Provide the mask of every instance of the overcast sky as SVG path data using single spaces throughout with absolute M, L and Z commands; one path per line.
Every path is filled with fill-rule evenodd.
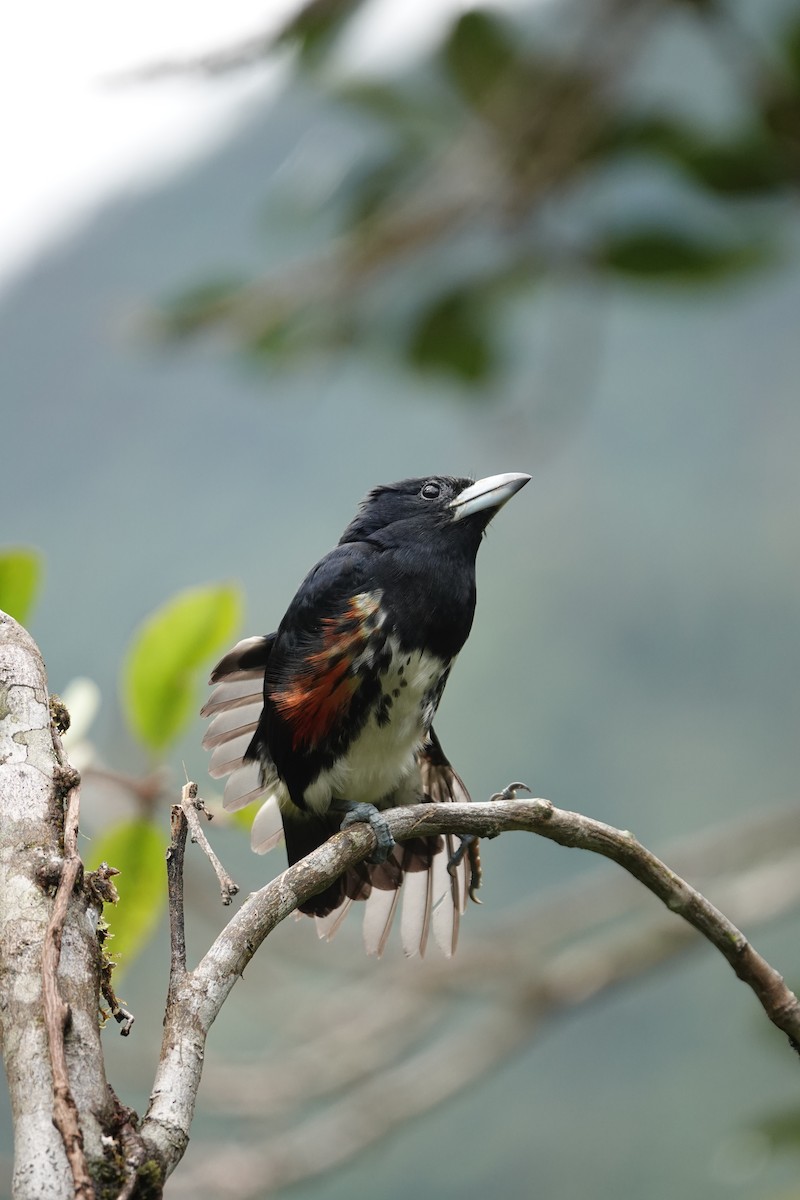
M 45 246 L 85 218 L 95 205 L 117 190 L 150 184 L 160 173 L 171 172 L 224 135 L 250 97 L 276 85 L 281 70 L 245 72 L 214 84 L 188 79 L 121 86 L 110 81 L 133 68 L 165 59 L 188 57 L 225 46 L 274 26 L 299 7 L 299 0 L 231 0 L 206 6 L 189 0 L 141 0 L 127 7 L 104 0 L 73 0 L 68 5 L 42 0 L 5 4 L 0 22 L 4 59 L 0 80 L 0 111 L 3 115 L 3 185 L 0 191 L 0 291 Z M 381 65 L 421 49 L 451 12 L 467 6 L 462 0 L 376 0 L 354 27 L 346 49 L 347 56 Z

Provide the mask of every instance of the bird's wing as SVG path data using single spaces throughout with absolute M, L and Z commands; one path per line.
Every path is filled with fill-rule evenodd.
M 290 732 L 292 752 L 314 751 L 338 734 L 348 718 L 355 696 L 374 671 L 386 635 L 381 632 L 380 593 L 363 591 L 348 595 L 319 618 L 312 638 L 287 638 L 280 648 L 283 652 L 268 672 L 268 697 L 270 706 Z
M 387 630 L 381 591 L 369 583 L 368 564 L 374 552 L 362 544 L 338 546 L 319 562 L 300 587 L 281 624 L 266 672 L 266 707 L 264 723 L 257 740 L 280 767 L 291 768 L 296 756 L 309 755 L 320 749 L 331 753 L 335 743 L 338 750 L 355 702 L 365 703 L 385 646 Z

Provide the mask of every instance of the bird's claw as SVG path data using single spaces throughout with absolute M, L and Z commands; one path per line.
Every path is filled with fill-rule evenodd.
M 471 900 L 478 905 L 482 903 L 475 893 L 481 885 L 482 873 L 479 846 L 479 839 L 477 835 L 467 834 L 455 834 L 459 841 L 459 847 L 451 854 L 446 868 L 453 879 L 466 854 L 468 861 L 469 880 L 468 885 L 468 894 Z
M 529 786 L 521 782 L 514 782 L 509 784 L 502 790 L 493 794 L 489 798 L 489 802 L 509 800 L 515 800 L 517 797 L 516 793 L 520 790 L 530 792 L 531 790 Z M 490 840 L 500 835 L 496 834 L 487 834 L 486 837 Z
M 396 844 L 391 832 L 385 815 L 372 804 L 368 803 L 343 803 L 337 806 L 345 809 L 345 815 L 341 823 L 340 829 L 345 829 L 356 823 L 368 823 L 376 835 L 377 845 L 373 854 L 368 857 L 367 862 L 378 864 L 385 862 Z
M 531 788 L 524 783 L 520 782 L 509 783 L 505 788 L 498 792 L 493 794 L 489 798 L 490 802 L 508 800 L 514 800 L 517 798 L 516 793 L 521 790 L 531 793 Z

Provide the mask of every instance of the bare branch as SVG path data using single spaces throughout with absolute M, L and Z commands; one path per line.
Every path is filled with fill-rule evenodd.
M 53 736 L 52 720 L 64 727 L 67 715 L 56 706 L 51 719 L 44 663 L 29 634 L 6 614 L 0 613 L 0 1032 L 15 1129 L 15 1164 L 12 1190 L 16 1200 L 41 1200 L 42 1196 L 89 1195 L 69 1097 L 75 1105 L 86 1163 L 104 1159 L 110 1107 L 98 1023 L 99 954 L 96 928 L 100 906 L 91 895 L 75 885 L 81 875 L 76 849 L 77 817 L 76 775 L 69 774 L 60 741 Z M 62 1135 L 54 1126 L 54 1084 L 56 1114 L 66 1135 L 68 1160 Z
M 436 830 L 429 830 L 423 806 L 404 811 L 392 832 L 398 839 L 430 832 L 463 832 L 491 836 L 509 829 L 523 829 L 540 834 L 566 847 L 586 849 L 615 861 L 652 892 L 675 914 L 681 916 L 718 949 L 741 980 L 753 990 L 769 1019 L 788 1036 L 793 1048 L 800 1049 L 800 1002 L 781 977 L 753 948 L 742 933 L 710 902 L 637 841 L 633 835 L 579 814 L 557 809 L 547 800 L 503 802 L 493 807 L 500 818 L 498 825 L 484 818 L 484 805 L 467 807 L 452 805 L 442 815 L 442 823 L 436 820 Z M 475 820 L 476 808 L 482 809 L 480 818 Z
M 319 20 L 320 10 L 327 10 L 328 19 L 335 16 L 338 8 L 344 18 L 352 6 L 348 0 L 308 0 L 276 29 L 272 27 L 205 54 L 153 62 L 116 76 L 115 81 L 122 84 L 188 75 L 208 76 L 212 77 L 240 70 L 262 63 L 272 53 L 296 38 L 306 22 Z
M 185 1151 L 199 1083 L 207 1033 L 238 977 L 271 930 L 300 904 L 329 885 L 345 869 L 375 849 L 375 835 L 367 825 L 357 825 L 343 831 L 245 901 L 195 969 L 174 989 L 166 1017 L 161 1059 L 142 1134 L 170 1172 Z M 719 949 L 739 977 L 751 987 L 771 1021 L 787 1034 L 795 1048 L 800 1039 L 800 1004 L 775 970 L 752 948 L 742 933 L 710 902 L 636 841 L 633 835 L 575 813 L 557 809 L 545 799 L 466 805 L 422 805 L 390 811 L 388 818 L 395 839 L 460 832 L 492 837 L 509 830 L 532 831 L 566 846 L 587 849 L 616 861 Z
M 238 886 L 228 874 L 207 839 L 200 823 L 199 814 L 204 813 L 210 822 L 213 815 L 206 810 L 203 800 L 198 797 L 198 788 L 196 784 L 189 782 L 182 788 L 181 807 L 189 826 L 192 841 L 199 845 L 208 858 L 217 876 L 219 882 L 223 905 L 228 906 L 239 890 Z
M 301 986 L 281 999 L 284 1052 L 269 1061 L 269 1086 L 258 1086 L 267 1069 L 265 1062 L 214 1066 L 206 1106 L 222 1106 L 227 1112 L 254 1112 L 253 1097 L 259 1095 L 258 1115 L 285 1114 L 310 1098 L 328 1095 L 391 1063 L 427 1030 L 419 1015 L 432 1024 L 443 1018 L 448 1004 L 467 995 L 495 1002 L 537 972 L 542 961 L 564 944 L 606 935 L 609 923 L 640 918 L 643 908 L 652 907 L 646 895 L 627 874 L 596 869 L 591 876 L 567 882 L 505 911 L 485 936 L 472 938 L 452 961 L 430 960 L 422 973 L 411 968 L 405 958 L 386 963 L 378 974 L 366 959 L 346 957 L 343 983 L 330 982 L 326 990 L 326 1029 L 318 1031 Z M 662 857 L 683 875 L 699 878 L 703 892 L 725 897 L 724 907 L 734 919 L 763 922 L 789 910 L 800 896 L 800 871 L 795 878 L 800 844 L 800 809 L 796 807 L 753 812 L 669 843 Z M 694 929 L 664 916 L 670 927 L 696 939 Z M 313 938 L 302 943 L 316 951 Z
M 84 1142 L 77 1106 L 71 1090 L 65 1051 L 64 1034 L 70 1020 L 70 1009 L 61 996 L 57 977 L 60 960 L 63 931 L 72 895 L 83 869 L 77 849 L 80 801 L 80 786 L 78 773 L 62 767 L 63 778 L 69 780 L 64 828 L 64 864 L 42 950 L 42 997 L 52 1070 L 54 1103 L 53 1120 L 61 1135 L 73 1178 L 75 1197 L 79 1200 L 94 1200 L 95 1192 L 88 1172 L 84 1150 Z M 54 729 L 56 748 L 60 752 L 60 742 Z
M 143 811 L 147 813 L 153 812 L 162 798 L 167 794 L 169 773 L 163 767 L 159 767 L 143 776 L 136 776 L 97 765 L 91 764 L 84 769 L 83 778 L 85 783 L 93 782 L 110 784 L 129 793 L 138 803 Z
M 176 1197 L 246 1200 L 337 1168 L 405 1122 L 417 1118 L 469 1088 L 523 1049 L 547 1021 L 576 1009 L 660 966 L 700 943 L 692 927 L 657 909 L 626 928 L 593 937 L 590 942 L 531 955 L 528 945 L 498 972 L 493 962 L 489 974 L 494 982 L 488 1006 L 465 1025 L 449 1019 L 435 1045 L 421 1037 L 417 1052 L 410 1052 L 408 1033 L 414 1022 L 401 1014 L 391 1028 L 341 1048 L 340 1060 L 347 1054 L 351 1072 L 339 1071 L 339 1084 L 348 1087 L 333 1103 L 252 1146 L 233 1143 L 205 1147 L 171 1184 Z M 294 1068 L 304 1069 L 306 1045 L 284 1061 L 270 1061 L 247 1068 L 213 1070 L 213 1106 L 246 1116 L 270 1116 L 331 1092 L 331 1072 L 325 1056 L 316 1060 L 323 1076 L 322 1086 L 300 1096 L 294 1085 Z M 721 898 L 742 919 L 759 924 L 796 907 L 800 899 L 800 861 L 796 850 L 778 863 L 757 863 L 720 884 Z M 408 963 L 402 963 L 405 986 L 398 983 L 400 972 L 381 987 L 394 1001 L 399 990 L 407 1006 L 428 1016 L 437 983 L 430 974 L 409 976 Z M 453 987 L 461 991 L 488 977 L 481 967 L 488 946 L 481 944 L 432 974 L 442 980 L 454 975 Z M 550 911 L 550 899 L 528 907 L 531 913 Z M 592 880 L 587 888 L 576 886 L 578 896 L 596 890 Z M 380 1071 L 375 1067 L 375 1043 L 380 1043 Z M 593 914 L 584 908 L 584 926 Z M 244 1094 L 250 1097 L 249 1111 L 243 1102 Z
M 167 1005 L 186 973 L 186 957 L 183 870 L 188 823 L 183 805 L 173 805 L 171 811 L 171 842 L 166 854 L 167 868 L 171 955 Z

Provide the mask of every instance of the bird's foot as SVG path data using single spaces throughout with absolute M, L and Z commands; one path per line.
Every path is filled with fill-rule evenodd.
M 345 815 L 339 828 L 344 829 L 356 823 L 363 822 L 368 823 L 375 833 L 377 841 L 376 850 L 368 857 L 367 861 L 376 864 L 385 862 L 396 843 L 393 838 L 385 815 L 371 803 L 359 803 L 343 801 L 337 801 L 334 806 L 337 810 L 344 811 Z
M 518 791 L 523 790 L 531 793 L 530 787 L 524 783 L 520 782 L 513 782 L 500 791 L 493 794 L 489 797 L 489 802 L 509 800 L 516 800 Z M 498 836 L 498 834 L 487 834 L 487 838 L 492 839 Z
M 448 860 L 448 872 L 454 877 L 466 854 L 468 861 L 468 894 L 471 900 L 478 904 L 482 903 L 475 893 L 482 883 L 482 870 L 479 846 L 479 838 L 475 835 L 469 834 L 465 835 L 456 834 L 460 844 Z
M 517 797 L 517 792 L 521 790 L 530 792 L 531 790 L 529 786 L 521 782 L 515 782 L 509 784 L 502 790 L 491 795 L 489 799 L 490 802 L 508 800 L 515 800 Z

